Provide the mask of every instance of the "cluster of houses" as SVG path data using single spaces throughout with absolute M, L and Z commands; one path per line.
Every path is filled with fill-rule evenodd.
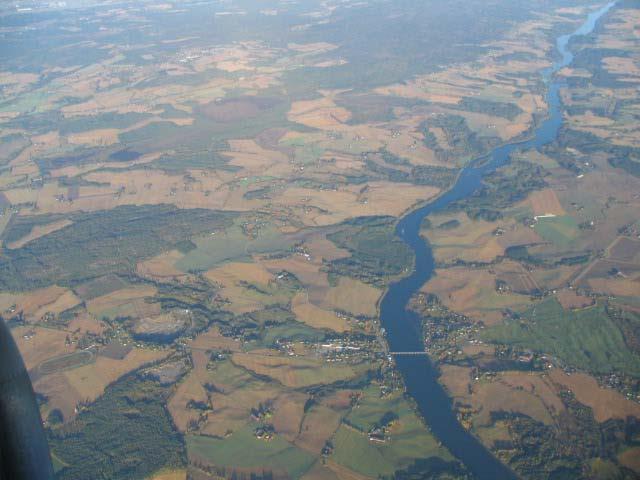
M 264 404 L 260 403 L 257 408 L 252 408 L 250 415 L 252 420 L 261 423 L 254 431 L 254 436 L 259 439 L 268 441 L 272 439 L 275 434 L 275 427 L 267 421 L 272 418 L 273 414 L 272 406 L 269 404 Z

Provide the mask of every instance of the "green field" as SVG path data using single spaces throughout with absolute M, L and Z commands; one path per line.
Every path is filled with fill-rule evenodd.
M 109 112 L 96 115 L 66 118 L 59 123 L 59 130 L 62 135 L 66 135 L 72 133 L 83 132 L 92 130 L 113 128 L 120 129 L 128 128 L 136 123 L 152 117 L 152 115 L 144 113 L 131 112 L 124 114 L 120 114 L 112 112 Z
M 233 170 L 237 168 L 227 165 L 228 159 L 221 155 L 216 150 L 206 149 L 196 150 L 186 147 L 182 147 L 168 154 L 164 154 L 157 160 L 152 163 L 154 167 L 169 172 L 181 172 L 187 169 L 210 169 Z
M 334 364 L 327 363 L 322 360 L 309 357 L 266 357 L 262 355 L 234 357 L 234 364 L 256 373 L 270 378 L 292 388 L 305 388 L 320 385 L 325 385 L 358 379 L 370 371 L 372 365 L 366 362 L 355 364 L 342 363 Z M 273 358 L 277 358 L 277 362 L 269 363 Z
M 350 425 L 363 432 L 366 432 L 375 426 L 380 425 L 381 421 L 386 414 L 391 412 L 399 418 L 403 416 L 406 418 L 415 417 L 414 412 L 410 409 L 409 405 L 399 392 L 389 396 L 381 397 L 379 387 L 371 386 L 362 391 L 363 396 L 357 405 L 346 418 Z M 413 418 L 414 421 L 421 422 L 417 418 Z
M 554 244 L 556 247 L 564 249 L 570 247 L 572 243 L 579 233 L 578 223 L 573 217 L 567 216 L 561 216 L 557 217 L 551 217 L 539 218 L 534 230 L 545 240 Z
M 123 279 L 115 275 L 105 275 L 105 276 L 94 279 L 79 286 L 74 289 L 76 294 L 86 301 L 111 293 L 118 290 L 127 288 L 130 284 Z
M 308 326 L 302 323 L 293 320 L 277 325 L 271 325 L 265 328 L 264 335 L 261 342 L 266 346 L 273 346 L 276 340 L 300 341 L 315 342 L 322 341 L 326 337 L 326 333 Z
M 296 161 L 307 165 L 318 161 L 318 160 L 324 153 L 325 149 L 317 143 L 309 143 L 305 141 L 305 137 L 300 136 L 280 143 L 283 145 L 296 148 L 295 157 Z
M 362 474 L 374 477 L 381 475 L 392 475 L 395 471 L 407 468 L 419 459 L 437 457 L 445 461 L 452 461 L 452 457 L 445 449 L 439 446 L 437 441 L 426 429 L 423 423 L 416 415 L 407 401 L 400 392 L 381 398 L 379 387 L 371 386 L 363 391 L 363 397 L 349 414 L 335 436 L 333 460 Z M 367 431 L 376 426 L 380 426 L 390 418 L 397 418 L 396 422 L 390 427 L 389 440 L 383 444 L 370 442 L 367 437 Z
M 70 466 L 62 462 L 52 451 L 51 455 L 54 472 L 56 473 L 60 471 L 64 468 Z
M 602 305 L 576 311 L 563 309 L 555 298 L 550 298 L 523 313 L 521 321 L 513 321 L 487 329 L 482 336 L 484 340 L 493 343 L 501 343 L 535 350 L 553 355 L 569 365 L 595 373 L 602 374 L 618 371 L 633 375 L 640 375 L 640 357 L 631 351 L 626 344 L 623 335 L 614 322 L 610 319 Z
M 298 448 L 277 436 L 268 441 L 256 438 L 254 434 L 254 425 L 250 425 L 242 429 L 234 432 L 231 436 L 224 439 L 220 439 L 204 436 L 190 435 L 186 437 L 187 448 L 189 455 L 212 463 L 218 466 L 229 468 L 235 467 L 261 470 L 268 469 L 287 473 L 290 478 L 295 479 L 300 478 L 315 462 L 314 456 Z
M 179 146 L 184 151 L 185 145 L 197 152 L 204 152 L 231 138 L 251 138 L 263 131 L 266 125 L 272 128 L 279 127 L 286 127 L 294 129 L 301 129 L 298 125 L 288 121 L 286 115 L 290 107 L 289 103 L 282 98 L 260 97 L 249 96 L 234 98 L 230 95 L 224 100 L 230 102 L 257 102 L 260 106 L 257 112 L 244 114 L 240 113 L 228 112 L 227 119 L 223 113 L 219 117 L 211 118 L 207 115 L 206 106 L 194 108 L 195 122 L 189 126 L 179 126 L 169 121 L 160 121 L 143 126 L 134 130 L 124 132 L 119 134 L 119 138 L 122 144 L 140 151 Z M 188 168 L 189 164 L 194 165 L 194 161 L 187 158 L 185 167 Z M 179 163 L 179 157 L 174 160 Z M 238 111 L 242 109 L 240 104 Z
M 240 226 L 237 224 L 224 230 L 210 229 L 212 230 L 192 240 L 198 246 L 175 264 L 177 268 L 186 272 L 191 271 L 204 271 L 225 262 L 247 258 L 252 254 L 282 251 L 294 243 L 288 240 L 272 226 L 268 226 L 262 229 L 255 239 L 247 237 L 243 232 Z
M 248 386 L 250 383 L 258 381 L 251 374 L 244 369 L 236 366 L 230 360 L 216 361 L 214 370 L 215 374 L 214 377 L 217 383 L 227 385 L 232 388 L 242 388 Z
M 357 472 L 374 478 L 380 475 L 391 475 L 396 471 L 409 467 L 417 460 L 432 457 L 450 457 L 445 450 L 438 446 L 437 441 L 422 428 L 406 431 L 394 437 L 386 444 L 376 444 L 369 441 L 366 435 L 346 425 L 341 425 L 334 437 L 333 443 L 335 450 L 332 458 L 340 464 Z
M 9 103 L 0 103 L 0 112 L 19 112 L 25 114 L 44 111 L 46 110 L 46 106 L 50 99 L 50 95 L 43 91 L 34 91 L 34 92 L 26 94 L 21 97 L 16 101 Z
M 88 350 L 84 350 L 57 357 L 55 357 L 44 362 L 37 367 L 37 373 L 41 375 L 46 375 L 71 369 L 86 365 L 95 361 L 95 353 Z

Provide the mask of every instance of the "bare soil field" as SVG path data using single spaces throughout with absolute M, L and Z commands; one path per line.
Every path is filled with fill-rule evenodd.
M 187 472 L 184 470 L 176 470 L 174 471 L 169 471 L 157 474 L 148 480 L 187 480 Z
M 432 187 L 417 186 L 406 184 L 387 182 L 371 182 L 365 197 L 360 194 L 360 186 L 355 188 L 350 186 L 337 191 L 327 191 L 296 187 L 289 188 L 276 198 L 283 206 L 296 209 L 302 222 L 310 226 L 326 226 L 335 224 L 350 218 L 361 216 L 384 215 L 398 216 L 416 204 L 431 199 L 439 193 L 439 189 Z
M 249 381 L 248 383 L 231 388 L 226 388 L 222 394 L 214 394 L 212 398 L 213 410 L 207 414 L 207 420 L 201 430 L 203 434 L 225 437 L 229 431 L 234 431 L 254 421 L 251 417 L 251 408 L 257 408 L 261 404 L 265 405 L 270 404 L 274 406 L 278 404 L 282 407 L 285 400 L 282 396 L 282 390 L 275 386 L 262 382 Z M 295 427 L 285 425 L 285 431 Z M 212 378 L 217 386 L 215 371 Z M 296 422 L 295 418 L 289 419 L 292 424 Z M 295 410 L 286 410 L 295 412 Z
M 337 49 L 338 45 L 326 42 L 317 42 L 313 43 L 306 43 L 302 44 L 296 43 L 289 43 L 286 47 L 297 52 L 306 53 L 313 53 L 315 54 L 328 52 Z
M 192 349 L 205 351 L 210 350 L 228 350 L 233 352 L 241 350 L 241 342 L 232 338 L 223 336 L 220 332 L 219 328 L 214 326 L 205 332 L 199 335 L 189 344 Z M 199 366 L 195 366 L 197 370 Z
M 558 216 L 566 215 L 566 212 L 562 206 L 554 190 L 550 189 L 545 189 L 543 190 L 533 192 L 529 197 L 529 201 L 531 205 L 534 215 L 541 215 L 552 214 Z
M 269 271 L 275 275 L 282 271 L 288 271 L 295 275 L 308 291 L 309 299 L 316 303 L 320 303 L 324 298 L 330 286 L 328 281 L 327 274 L 319 269 L 322 265 L 321 258 L 317 257 L 313 257 L 309 259 L 301 255 L 294 255 L 283 259 L 267 260 L 261 261 Z
M 88 311 L 100 319 L 104 315 L 108 316 L 127 312 L 130 316 L 139 318 L 160 313 L 160 307 L 156 304 L 150 304 L 145 301 L 146 298 L 153 297 L 157 292 L 156 287 L 144 286 L 131 286 L 131 287 L 115 291 L 99 297 L 91 299 L 86 302 Z
M 478 415 L 474 418 L 474 425 L 479 426 L 491 425 L 492 421 L 490 413 L 503 411 L 515 413 L 518 412 L 526 415 L 548 425 L 552 425 L 554 421 L 546 406 L 538 396 L 523 389 L 513 388 L 506 384 L 498 381 L 499 382 L 483 383 L 474 385 L 471 400 L 473 406 L 479 411 Z
M 143 277 L 155 280 L 164 280 L 173 278 L 182 279 L 186 277 L 185 273 L 175 267 L 175 262 L 184 257 L 184 254 L 176 250 L 172 250 L 137 264 L 136 273 Z
M 433 226 L 422 231 L 434 248 L 434 254 L 438 262 L 448 263 L 459 259 L 472 262 L 491 262 L 498 256 L 504 254 L 504 238 L 496 236 L 493 232 L 498 228 L 509 231 L 513 226 L 513 222 L 498 222 L 472 221 L 465 213 L 454 215 L 438 215 L 430 219 Z M 452 228 L 444 226 L 453 221 L 458 222 L 457 226 Z
M 508 385 L 512 388 L 521 389 L 537 396 L 544 404 L 549 412 L 556 415 L 562 412 L 565 408 L 560 398 L 556 389 L 545 374 L 526 372 L 506 372 L 500 377 L 500 381 Z
M 587 374 L 579 373 L 568 375 L 563 372 L 559 369 L 553 369 L 549 374 L 549 379 L 558 386 L 569 389 L 576 397 L 578 401 L 592 408 L 595 418 L 599 422 L 603 422 L 614 418 L 623 419 L 629 416 L 640 417 L 640 405 L 627 399 L 622 395 L 614 390 L 600 387 L 595 379 Z
M 231 262 L 212 270 L 209 270 L 206 274 L 207 278 L 224 284 L 232 282 L 245 281 L 253 283 L 257 283 L 266 285 L 275 278 L 268 270 L 259 263 L 237 262 Z
M 241 140 L 233 140 L 229 142 L 230 150 L 224 152 L 225 156 L 231 157 L 230 164 L 241 167 L 246 171 L 247 175 L 270 175 L 276 173 L 284 174 L 288 173 L 290 169 L 288 165 L 289 157 L 282 152 L 277 150 L 261 147 L 255 140 L 243 139 Z M 273 170 L 268 168 L 275 165 L 287 166 L 287 169 L 279 169 Z
M 275 98 L 255 97 L 246 96 L 235 99 L 230 99 L 211 102 L 199 107 L 199 111 L 209 119 L 217 122 L 228 123 L 234 122 L 258 116 L 261 112 L 272 108 L 278 104 L 279 100 Z
M 191 422 L 197 421 L 200 417 L 200 410 L 187 408 L 190 401 L 209 403 L 209 398 L 198 377 L 195 373 L 190 373 L 180 384 L 167 403 L 167 407 L 178 430 L 183 433 L 187 431 Z
M 18 294 L 0 293 L 0 308 L 7 311 L 10 307 L 14 307 L 16 312 L 23 312 L 26 320 L 32 322 L 41 320 L 42 316 L 48 312 L 58 314 L 79 304 L 80 300 L 71 290 L 57 286 L 52 286 L 46 288 L 35 290 L 22 294 Z
M 619 237 L 607 250 L 608 257 L 614 260 L 622 262 L 627 262 L 636 264 L 640 264 L 640 240 L 634 239 L 627 237 Z
M 588 285 L 592 291 L 617 296 L 625 296 L 632 297 L 637 296 L 640 289 L 640 280 L 638 279 L 633 280 L 618 278 L 614 279 L 600 278 L 590 278 L 588 281 Z
M 269 285 L 275 278 L 265 267 L 258 263 L 231 262 L 206 272 L 205 277 L 210 281 L 222 287 L 219 294 L 230 302 L 228 305 L 229 310 L 237 314 L 252 312 L 265 307 L 265 301 L 269 300 L 263 295 L 254 294 L 250 293 L 247 284 L 257 284 L 265 287 Z
M 86 312 L 83 312 L 73 318 L 67 326 L 68 330 L 80 335 L 88 333 L 99 335 L 105 330 L 105 325 Z
M 342 418 L 341 414 L 321 404 L 314 407 L 305 414 L 304 420 L 300 428 L 300 435 L 295 439 L 295 444 L 311 453 L 315 453 L 322 450 L 325 444 L 334 434 L 340 425 Z
M 471 391 L 471 379 L 472 369 L 468 367 L 464 367 L 446 364 L 440 366 L 441 377 L 440 378 L 441 383 L 445 386 L 451 396 L 455 398 L 463 399 L 470 395 Z
M 308 296 L 305 292 L 297 294 L 293 299 L 291 308 L 297 319 L 303 323 L 315 328 L 322 329 L 330 329 L 339 332 L 344 332 L 350 330 L 350 325 L 346 320 L 332 311 L 325 310 L 309 302 Z
M 574 290 L 564 289 L 559 291 L 556 296 L 561 305 L 566 309 L 578 309 L 585 308 L 591 306 L 595 304 L 595 300 L 593 298 L 577 294 Z
M 501 263 L 497 269 L 497 279 L 505 283 L 511 291 L 521 294 L 530 294 L 541 290 L 540 286 L 533 276 L 524 268 L 519 263 L 506 261 Z
M 55 329 L 36 327 L 18 327 L 12 332 L 25 363 L 28 370 L 32 369 L 46 360 L 62 355 L 73 353 L 76 347 L 72 345 L 67 345 L 66 340 L 68 332 Z
M 315 236 L 308 240 L 305 244 L 309 251 L 310 255 L 316 259 L 321 259 L 321 261 L 329 262 L 335 260 L 348 257 L 351 254 L 346 250 L 338 247 L 324 236 L 319 237 Z
M 557 393 L 557 389 L 545 379 L 545 375 L 534 374 L 526 372 L 505 372 L 500 374 L 493 380 L 483 380 L 472 385 L 471 368 L 443 365 L 441 369 L 443 373 L 442 380 L 452 394 L 466 404 L 471 404 L 476 413 L 474 417 L 474 425 L 476 429 L 481 429 L 485 426 L 491 425 L 492 420 L 489 415 L 491 411 L 507 411 L 523 413 L 548 424 L 553 423 L 551 415 L 555 415 L 563 411 L 564 407 Z
M 277 433 L 285 438 L 287 441 L 294 442 L 300 433 L 302 425 L 303 418 L 307 419 L 303 410 L 308 399 L 308 395 L 297 392 L 286 392 L 276 398 L 273 404 L 274 413 L 271 420 Z
M 48 313 L 59 314 L 80 304 L 81 300 L 71 291 L 66 291 L 53 302 L 42 306 L 39 310 L 34 313 L 33 317 L 36 319 L 43 318 Z
M 606 289 L 609 283 L 619 287 L 621 283 L 632 285 L 640 276 L 640 264 L 634 264 L 607 259 L 598 259 L 587 267 L 580 275 L 575 282 L 577 286 L 590 286 L 598 285 L 602 286 Z
M 232 356 L 233 363 L 261 375 L 266 375 L 288 387 L 295 388 L 328 383 L 355 377 L 361 368 L 348 365 L 327 364 L 322 361 L 309 358 L 297 358 L 285 357 L 269 353 L 260 354 L 256 351 L 249 353 L 237 353 Z
M 288 114 L 289 120 L 312 128 L 325 129 L 330 129 L 338 127 L 348 121 L 351 117 L 351 113 L 344 108 L 336 105 L 331 97 L 324 97 L 317 100 L 306 100 L 294 102 Z
M 632 470 L 637 474 L 640 474 L 640 447 L 630 448 L 631 449 L 626 450 L 618 456 L 618 460 L 626 467 Z
M 354 279 L 346 277 L 341 277 L 338 282 L 337 286 L 330 289 L 325 297 L 324 304 L 331 307 L 336 310 L 340 310 L 348 312 L 356 316 L 362 315 L 367 316 L 375 316 L 377 312 L 377 303 L 382 294 L 381 290 Z
M 34 383 L 34 390 L 38 393 L 46 395 L 49 399 L 44 409 L 43 416 L 45 419 L 50 411 L 57 409 L 62 412 L 65 422 L 70 421 L 76 416 L 76 408 L 81 398 L 79 394 L 69 382 L 63 373 L 58 373 L 43 377 Z
M 543 285 L 548 289 L 560 289 L 565 287 L 576 275 L 583 266 L 577 265 L 579 266 L 562 266 L 550 269 L 538 269 L 532 272 L 530 272 L 531 276 L 538 285 Z
M 481 320 L 490 325 L 502 321 L 501 309 L 523 307 L 529 303 L 529 297 L 510 293 L 498 293 L 495 288 L 496 277 L 486 268 L 469 269 L 464 267 L 454 267 L 456 268 L 438 269 L 435 276 L 421 288 L 423 292 L 436 294 L 449 309 L 462 313 L 475 320 Z
M 100 129 L 98 130 L 94 130 L 71 134 L 66 137 L 68 142 L 75 145 L 100 146 L 107 146 L 115 144 L 119 142 L 119 135 L 122 130 L 116 129 Z

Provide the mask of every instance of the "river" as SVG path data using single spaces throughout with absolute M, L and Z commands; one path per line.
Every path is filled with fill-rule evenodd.
M 471 162 L 460 174 L 454 186 L 435 200 L 407 214 L 397 224 L 396 233 L 415 253 L 414 271 L 408 276 L 390 285 L 380 304 L 381 322 L 386 331 L 387 341 L 391 351 L 424 351 L 423 336 L 418 315 L 407 310 L 407 305 L 412 296 L 431 278 L 434 270 L 434 261 L 431 248 L 419 234 L 422 221 L 427 216 L 444 208 L 452 202 L 469 196 L 479 189 L 483 177 L 510 161 L 510 154 L 516 150 L 537 149 L 553 141 L 557 136 L 563 120 L 559 91 L 561 84 L 554 75 L 561 69 L 571 64 L 574 58 L 569 48 L 570 41 L 573 37 L 590 34 L 600 18 L 608 12 L 616 2 L 612 2 L 599 10 L 589 15 L 586 21 L 573 33 L 559 37 L 556 44 L 560 58 L 552 67 L 541 72 L 548 87 L 546 98 L 549 109 L 547 119 L 538 126 L 529 140 L 500 146 L 488 154 Z M 420 412 L 434 435 L 479 479 L 493 480 L 518 478 L 512 471 L 501 463 L 470 433 L 460 425 L 453 410 L 452 400 L 438 381 L 438 370 L 425 355 L 396 357 L 397 366 L 403 376 L 408 394 L 414 399 Z

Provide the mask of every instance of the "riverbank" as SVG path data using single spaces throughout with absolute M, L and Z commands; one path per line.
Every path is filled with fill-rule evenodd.
M 560 83 L 553 78 L 558 71 L 571 63 L 573 57 L 567 48 L 572 38 L 590 33 L 595 27 L 597 21 L 613 7 L 613 2 L 589 16 L 585 23 L 572 34 L 559 37 L 556 43 L 561 59 L 550 70 L 542 72 L 550 82 L 546 98 L 549 109 L 548 118 L 542 122 L 531 139 L 501 146 L 470 164 L 461 171 L 453 187 L 430 203 L 409 213 L 398 222 L 395 233 L 415 252 L 415 270 L 408 276 L 391 285 L 380 303 L 380 321 L 387 333 L 387 340 L 392 351 L 419 351 L 425 349 L 417 315 L 406 308 L 411 298 L 433 274 L 434 264 L 433 254 L 429 245 L 420 235 L 420 226 L 424 218 L 434 212 L 441 210 L 454 201 L 470 196 L 480 187 L 483 177 L 509 162 L 512 152 L 521 149 L 539 148 L 555 139 L 562 125 L 562 114 L 559 93 Z M 428 358 L 421 356 L 397 358 L 397 365 L 404 378 L 408 393 L 414 398 L 422 415 L 437 438 L 480 479 L 516 478 L 515 474 L 500 462 L 471 434 L 462 427 L 452 409 L 452 401 L 438 381 L 438 371 Z

